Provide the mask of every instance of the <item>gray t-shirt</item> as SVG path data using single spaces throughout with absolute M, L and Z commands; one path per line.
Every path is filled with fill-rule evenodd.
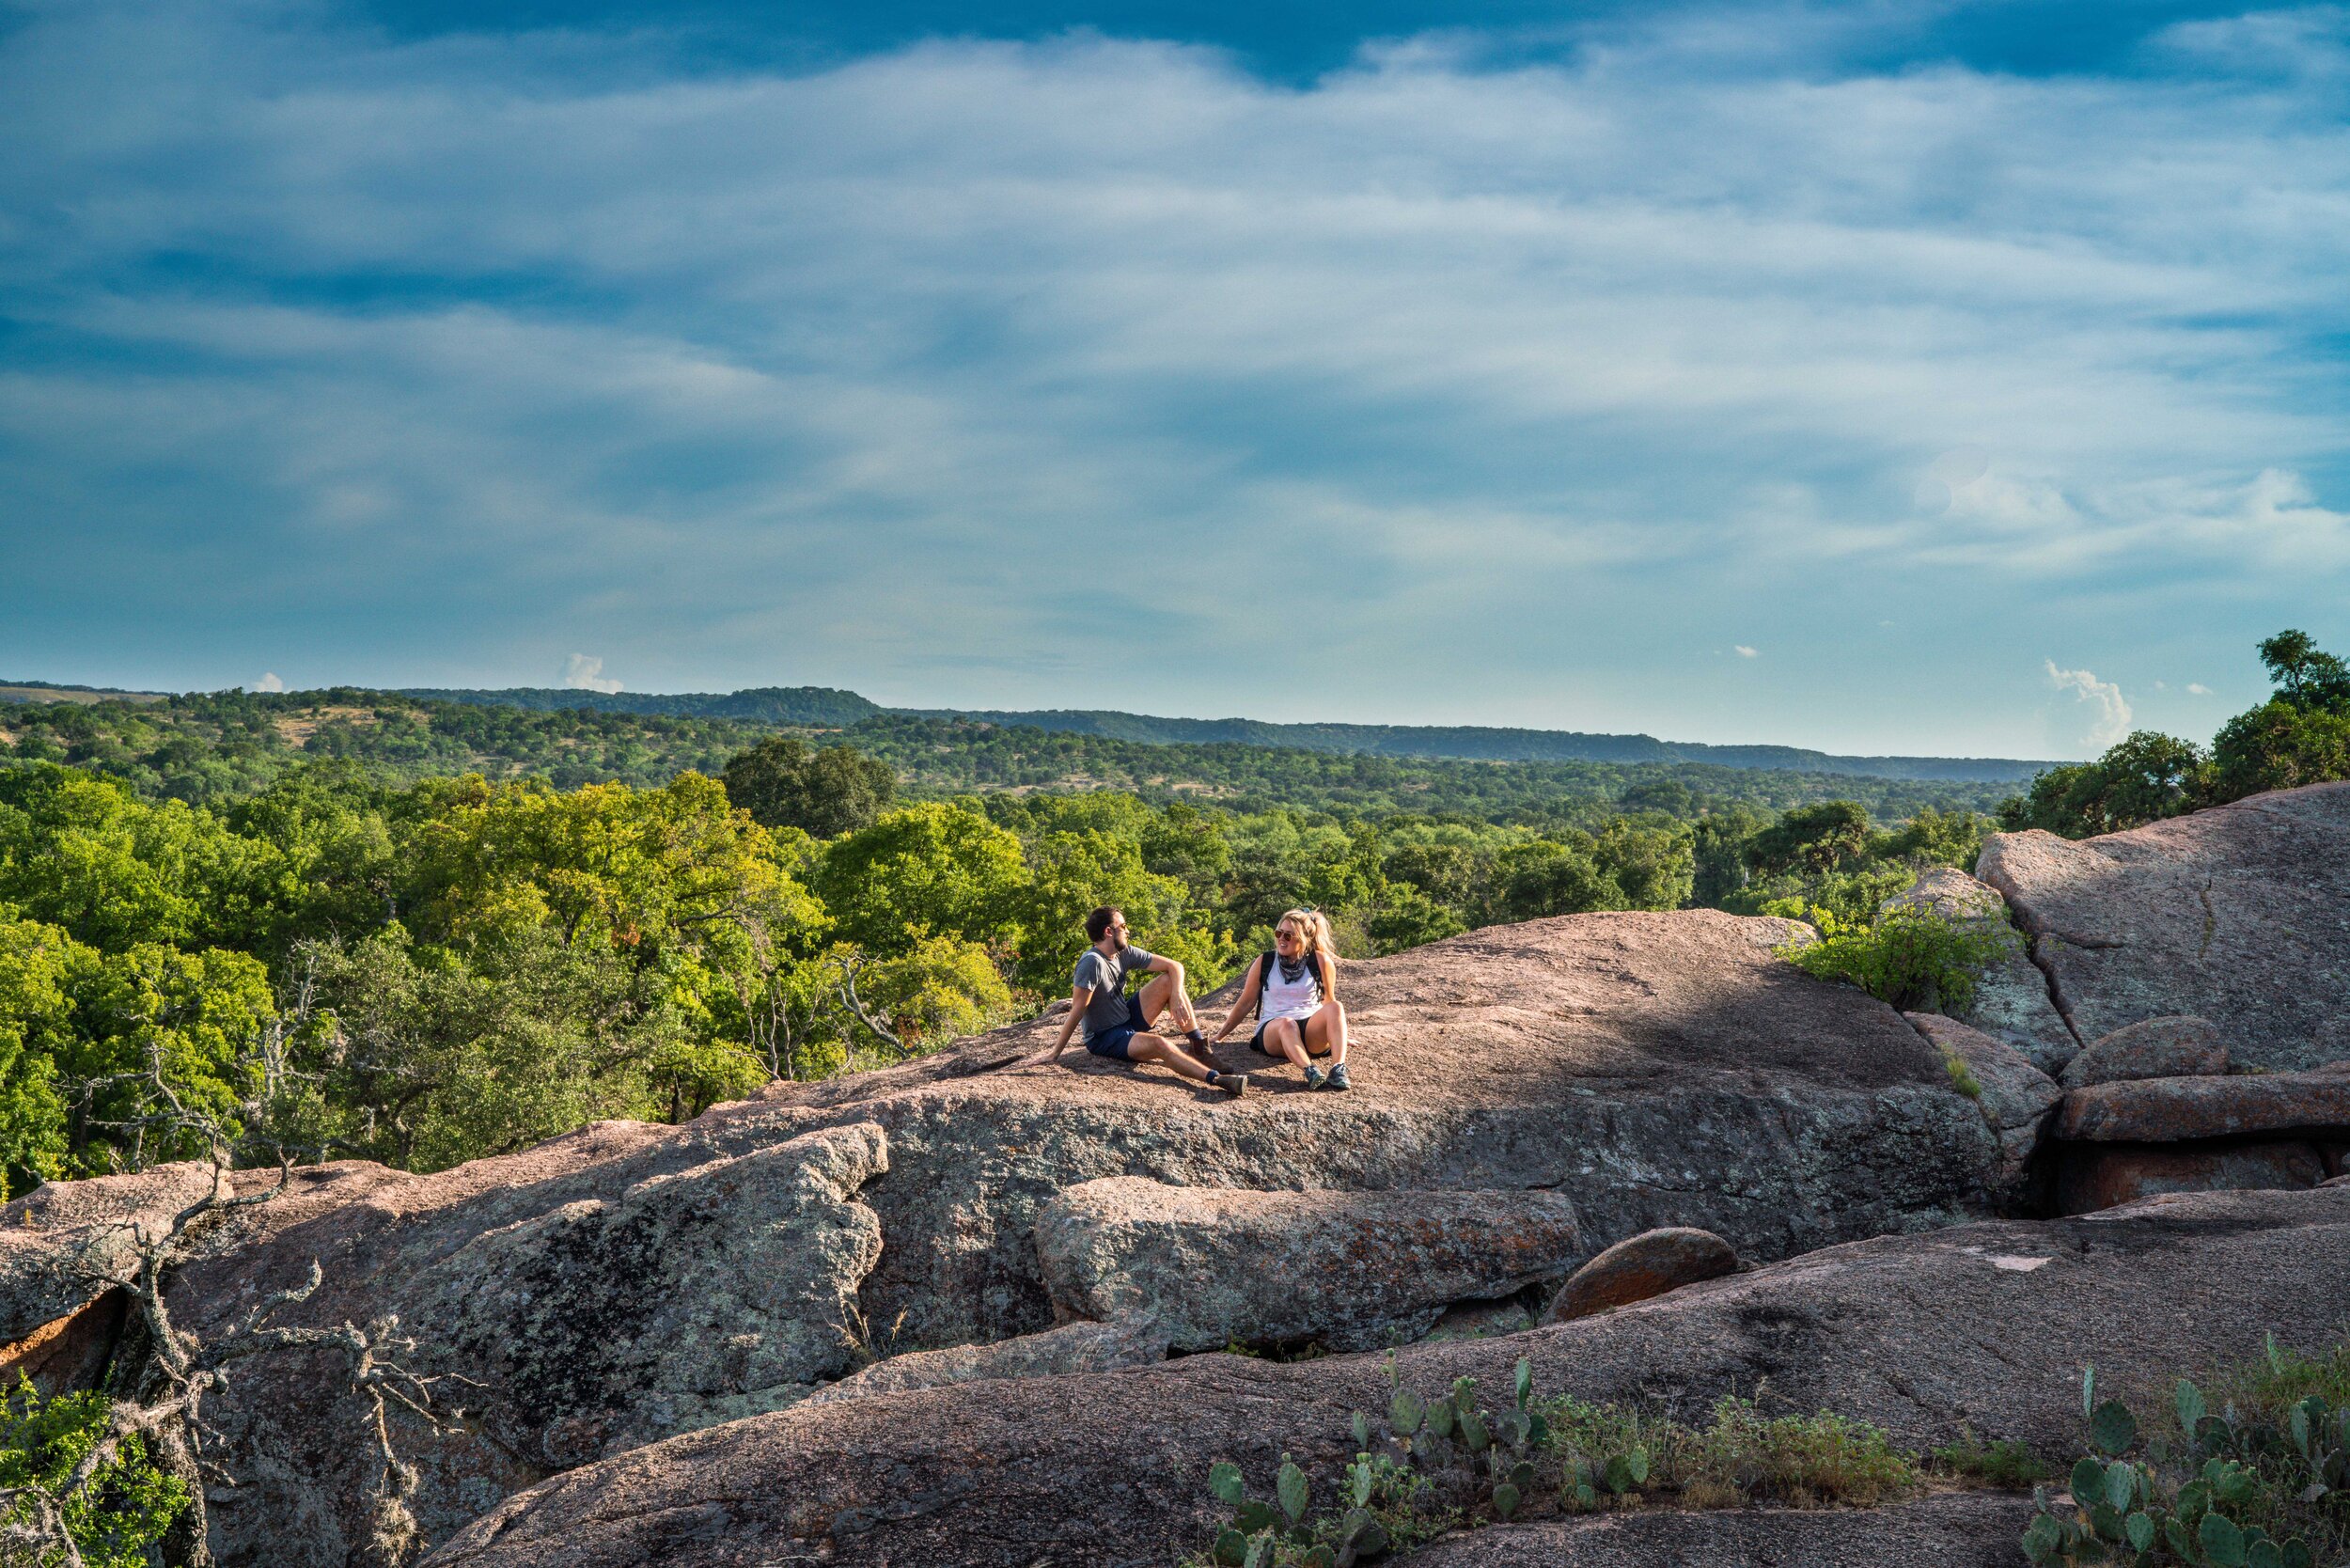
M 1097 949 L 1089 948 L 1078 959 L 1073 977 L 1073 988 L 1090 988 L 1091 994 L 1082 1025 L 1082 1039 L 1089 1042 L 1102 1031 L 1123 1025 L 1128 1019 L 1128 1004 L 1123 991 L 1127 976 L 1149 969 L 1155 956 L 1137 947 L 1128 946 L 1114 959 L 1105 959 Z

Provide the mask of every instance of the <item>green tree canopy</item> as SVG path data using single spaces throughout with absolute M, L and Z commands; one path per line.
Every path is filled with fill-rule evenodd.
M 798 828 L 819 839 L 831 839 L 870 826 L 893 801 L 897 779 L 889 765 L 843 744 L 813 749 L 796 736 L 773 736 L 728 760 L 721 776 L 728 798 L 763 826 Z

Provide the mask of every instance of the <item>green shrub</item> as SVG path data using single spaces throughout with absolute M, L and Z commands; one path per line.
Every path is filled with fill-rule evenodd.
M 62 1504 L 62 1520 L 87 1568 L 147 1568 L 149 1550 L 189 1501 L 184 1484 L 151 1464 L 138 1437 L 124 1437 L 113 1462 L 102 1464 L 89 1482 Z M 101 1394 L 78 1393 L 44 1399 L 21 1373 L 17 1387 L 0 1399 L 0 1491 L 34 1486 L 54 1493 L 106 1434 L 108 1403 Z M 37 1516 L 30 1499 L 0 1514 L 0 1526 L 31 1523 Z M 48 1552 L 24 1559 L 43 1568 L 68 1560 L 63 1552 Z
M 1661 1413 L 1534 1393 L 1530 1362 L 1517 1362 L 1506 1403 L 1480 1403 L 1474 1380 L 1464 1378 L 1432 1399 L 1397 1386 L 1384 1419 L 1357 1411 L 1350 1424 L 1355 1457 L 1338 1476 L 1316 1478 L 1285 1454 L 1268 1497 L 1253 1497 L 1239 1466 L 1221 1461 L 1210 1469 L 1210 1491 L 1231 1513 L 1211 1548 L 1190 1560 L 1195 1568 L 1344 1568 L 1384 1554 L 1402 1554 L 1443 1533 L 1545 1512 L 1574 1513 L 1638 1507 L 1656 1495 L 1697 1509 L 1768 1500 L 1802 1507 L 1867 1506 L 1917 1490 L 1923 1479 L 1915 1456 L 1896 1450 L 1881 1430 L 1828 1413 L 1766 1417 L 1749 1401 L 1726 1397 L 1704 1428 L 1688 1427 Z
M 1927 1010 L 1960 1015 L 1971 1007 L 1980 973 L 2019 949 L 2020 938 L 2004 923 L 1990 919 L 1952 920 L 1926 909 L 1896 906 L 1867 926 L 1850 927 L 1829 921 L 1819 941 L 1780 949 L 1780 954 L 1815 978 L 1846 981 L 1903 1011 Z
M 1985 1444 L 1967 1432 L 1960 1440 L 1934 1450 L 1933 1458 L 1937 1467 L 1946 1474 L 1997 1489 L 2019 1490 L 2051 1478 L 2053 1473 L 2024 1442 L 2013 1439 L 1997 1439 Z

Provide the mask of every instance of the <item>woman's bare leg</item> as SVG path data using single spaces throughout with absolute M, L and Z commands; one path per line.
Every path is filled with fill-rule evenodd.
M 1308 1066 L 1308 1058 L 1297 1021 L 1292 1019 L 1278 1019 L 1265 1027 L 1265 1041 L 1303 1071 Z
M 1346 1016 L 1342 1003 L 1333 1000 L 1324 1003 L 1305 1021 L 1303 1030 L 1306 1046 L 1309 1050 L 1327 1049 L 1334 1066 L 1345 1062 L 1350 1039 Z

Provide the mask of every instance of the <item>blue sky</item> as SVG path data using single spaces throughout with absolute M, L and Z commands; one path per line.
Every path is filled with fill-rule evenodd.
M 1204 715 L 1537 725 L 1881 751 L 2082 756 L 2136 726 L 2202 737 L 2264 689 L 2250 645 L 2286 624 L 2350 651 L 2350 10 L 2107 5 L 1240 7 L 1221 4 L 775 7 L 45 0 L 0 15 L 0 675 L 144 686 L 619 683 L 660 691 L 821 682 L 910 705 L 1113 707 Z

